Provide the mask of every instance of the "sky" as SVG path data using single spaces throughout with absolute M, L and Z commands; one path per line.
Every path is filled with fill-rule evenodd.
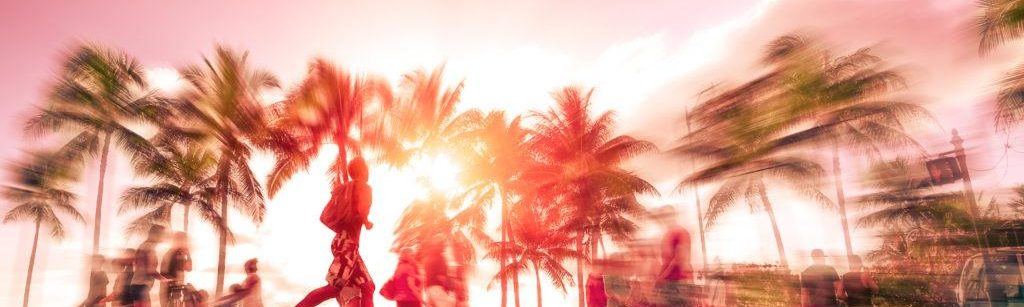
M 249 52 L 252 64 L 276 73 L 287 87 L 301 80 L 312 57 L 322 57 L 358 72 L 379 74 L 393 81 L 411 70 L 445 65 L 449 83 L 465 80 L 462 108 L 502 109 L 518 115 L 552 106 L 549 93 L 567 84 L 595 87 L 595 112 L 614 111 L 620 132 L 651 140 L 665 150 L 684 132 L 681 120 L 684 106 L 694 103 L 700 90 L 717 82 L 739 82 L 757 72 L 757 60 L 766 42 L 780 35 L 798 33 L 819 37 L 838 53 L 869 47 L 908 77 L 909 89 L 900 98 L 921 102 L 936 115 L 936 124 L 924 123 L 914 136 L 933 153 L 949 150 L 949 129 L 958 129 L 965 138 L 976 186 L 986 198 L 1003 196 L 1003 188 L 1021 183 L 1021 154 L 1004 148 L 1004 143 L 1022 144 L 1015 133 L 1004 135 L 993 130 L 990 107 L 995 82 L 1017 63 L 1018 44 L 1011 44 L 980 56 L 970 24 L 976 5 L 971 1 L 930 0 L 807 1 L 803 0 L 747 1 L 519 1 L 513 2 L 455 1 L 418 1 L 411 3 L 387 1 L 85 1 L 59 2 L 40 1 L 0 2 L 0 110 L 0 160 L 11 161 L 36 142 L 20 136 L 25 117 L 40 103 L 63 52 L 81 40 L 118 48 L 138 58 L 160 80 L 173 80 L 173 68 L 195 63 L 219 44 Z M 292 305 L 308 290 L 319 285 L 330 259 L 327 247 L 331 234 L 313 222 L 328 195 L 324 172 L 330 160 L 329 151 L 305 174 L 300 174 L 269 203 L 265 223 L 257 226 L 234 219 L 232 226 L 241 238 L 229 252 L 229 283 L 240 280 L 240 263 L 254 256 L 260 258 L 267 276 L 265 298 L 270 306 Z M 416 179 L 452 163 L 442 156 L 401 172 L 376 165 L 373 170 L 375 210 L 370 217 L 380 226 L 364 234 L 363 254 L 378 285 L 393 271 L 396 257 L 388 252 L 393 224 L 405 206 L 423 192 Z M 42 239 L 31 301 L 33 306 L 76 305 L 84 292 L 84 257 L 91 244 L 91 225 L 75 225 L 64 243 Z M 778 189 L 768 196 L 775 199 L 787 253 L 794 268 L 804 266 L 809 249 L 821 248 L 836 256 L 843 251 L 837 215 Z M 777 261 L 767 218 L 740 209 L 726 215 L 708 234 L 708 256 L 727 262 Z M 685 226 L 696 232 L 691 193 L 675 193 L 674 185 L 686 172 L 688 164 L 653 153 L 630 162 L 630 167 L 660 188 L 662 196 L 645 198 L 646 206 L 676 205 Z M 0 225 L 0 245 L 14 247 L 0 250 L 0 306 L 20 303 L 31 240 L 30 225 Z M 136 182 L 124 157 L 115 157 L 105 197 L 103 251 L 111 255 L 140 241 L 123 235 L 124 216 L 118 216 L 115 202 L 122 189 Z M 216 238 L 200 225 L 192 235 L 196 271 L 191 280 L 200 287 L 211 288 L 216 264 Z M 485 289 L 492 267 L 481 263 L 472 293 L 475 304 L 496 305 L 497 292 Z M 79 188 L 85 218 L 91 222 L 96 179 L 92 165 Z M 845 154 L 848 170 L 843 174 L 853 196 L 867 160 Z M 575 306 L 574 288 L 566 295 L 546 287 L 545 305 Z M 853 229 L 854 249 L 866 252 L 874 243 L 872 229 Z M 262 176 L 270 170 L 270 157 L 262 154 L 253 160 L 255 172 Z M 534 302 L 532 281 L 522 281 L 524 302 Z M 715 187 L 701 188 L 705 201 Z M 831 186 L 821 188 L 830 196 Z

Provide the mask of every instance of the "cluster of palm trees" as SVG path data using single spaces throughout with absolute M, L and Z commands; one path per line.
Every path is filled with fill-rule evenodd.
M 232 238 L 228 220 L 232 208 L 256 224 L 263 220 L 266 197 L 275 195 L 296 172 L 305 170 L 326 145 L 336 145 L 339 152 L 330 170 L 336 186 L 344 181 L 348 158 L 359 154 L 393 167 L 403 167 L 418 158 L 447 153 L 466 163 L 465 190 L 453 196 L 436 193 L 409 206 L 397 228 L 396 247 L 418 249 L 424 244 L 440 242 L 459 252 L 457 259 L 468 267 L 475 259 L 475 246 L 481 246 L 500 262 L 499 279 L 506 298 L 508 281 L 513 283 L 518 307 L 518 274 L 532 268 L 538 281 L 544 271 L 561 290 L 574 283 L 562 263 L 575 258 L 580 279 L 584 263 L 595 256 L 605 237 L 625 241 L 637 227 L 632 219 L 643 215 L 636 193 L 657 193 L 651 185 L 620 167 L 624 160 L 655 149 L 652 144 L 625 136 L 615 136 L 612 112 L 593 117 L 589 105 L 592 91 L 569 86 L 553 95 L 558 106 L 529 116 L 539 123 L 527 129 L 522 117 L 477 110 L 457 111 L 463 84 L 446 85 L 442 68 L 409 72 L 395 88 L 379 77 L 349 72 L 321 58 L 311 62 L 308 76 L 281 101 L 262 101 L 263 92 L 281 87 L 274 75 L 249 65 L 246 54 L 221 47 L 199 64 L 179 69 L 185 87 L 180 93 L 167 94 L 148 86 L 143 67 L 129 55 L 96 45 L 81 45 L 69 53 L 47 99 L 26 123 L 26 133 L 62 145 L 27 156 L 29 161 L 12 167 L 20 180 L 6 187 L 5 198 L 19 204 L 5 216 L 5 221 L 25 220 L 51 227 L 54 238 L 64 236 L 57 212 L 83 222 L 74 204 L 76 196 L 67 190 L 83 175 L 76 170 L 95 157 L 99 166 L 92 250 L 98 252 L 102 244 L 100 235 L 108 161 L 114 151 L 130 157 L 135 174 L 147 179 L 121 193 L 119 213 L 136 213 L 125 230 L 131 234 L 143 233 L 153 225 L 169 226 L 175 207 L 184 215 L 180 229 L 187 232 L 193 216 L 211 225 L 220 234 L 216 296 L 223 288 L 227 247 Z M 253 173 L 249 160 L 256 151 L 272 152 L 277 159 L 265 183 Z M 494 239 L 489 230 L 486 211 L 496 205 L 502 213 Z
M 446 245 L 460 266 L 473 267 L 479 247 L 500 265 L 494 281 L 501 284 L 502 306 L 507 306 L 509 282 L 519 307 L 519 274 L 534 274 L 540 306 L 541 273 L 560 291 L 577 284 L 580 305 L 584 305 L 584 267 L 608 241 L 629 241 L 646 213 L 637 195 L 658 195 L 657 189 L 622 165 L 628 159 L 658 150 L 649 142 L 617 134 L 613 112 L 594 114 L 591 107 L 592 89 L 568 86 L 553 93 L 554 107 L 515 117 L 500 111 L 459 110 L 463 83 L 446 83 L 443 67 L 407 73 L 396 86 L 377 76 L 351 72 L 321 58 L 312 61 L 305 79 L 289 91 L 284 101 L 263 101 L 265 91 L 282 88 L 273 74 L 250 65 L 245 54 L 221 47 L 197 64 L 179 69 L 185 88 L 178 94 L 166 94 L 147 85 L 144 68 L 129 55 L 97 45 L 81 45 L 68 53 L 43 103 L 25 125 L 26 134 L 60 146 L 29 151 L 22 162 L 11 165 L 14 180 L 3 188 L 3 197 L 14 205 L 3 218 L 3 222 L 32 221 L 36 229 L 25 292 L 26 306 L 39 232 L 45 225 L 55 239 L 64 236 L 62 217 L 84 223 L 71 188 L 82 178 L 83 163 L 98 163 L 92 251 L 99 252 L 107 166 L 113 152 L 130 157 L 135 173 L 148 179 L 122 192 L 119 213 L 138 213 L 125 230 L 137 234 L 156 224 L 169 225 L 174 208 L 183 210 L 182 230 L 187 231 L 193 215 L 212 226 L 220 234 L 216 296 L 223 288 L 227 247 L 232 240 L 228 221 L 231 208 L 256 224 L 264 218 L 266 197 L 273 197 L 295 173 L 306 170 L 326 146 L 336 146 L 338 153 L 329 171 L 336 186 L 347 178 L 346 161 L 359 154 L 391 167 L 404 167 L 418 159 L 447 153 L 463 163 L 463 189 L 453 195 L 436 191 L 408 206 L 396 228 L 395 249 L 422 251 L 429 243 Z M 837 210 L 847 255 L 853 255 L 842 171 L 843 155 L 867 156 L 875 161 L 926 154 L 904 127 L 932 118 L 924 108 L 899 96 L 906 85 L 900 74 L 866 48 L 836 57 L 816 39 L 789 34 L 766 45 L 759 74 L 735 84 L 718 84 L 705 91 L 686 119 L 696 124 L 670 153 L 698 160 L 698 168 L 679 183 L 680 189 L 715 183 L 717 187 L 698 220 L 702 227 L 713 227 L 728 210 L 741 203 L 768 216 L 782 268 L 789 264 L 776 213 L 779 202 L 773 202 L 768 190 L 782 186 L 814 203 Z M 939 210 L 940 206 L 921 206 L 923 196 L 908 192 L 907 182 L 891 179 L 855 202 L 883 206 L 860 221 L 864 225 L 905 221 L 899 218 Z M 983 53 L 1024 35 L 1024 1 L 983 1 L 978 25 Z M 998 128 L 1007 132 L 1024 118 L 1024 69 L 1017 69 L 1001 81 L 995 115 Z M 274 153 L 275 163 L 267 178 L 257 178 L 248 163 L 258 151 Z M 831 152 L 828 171 L 808 152 Z M 832 177 L 834 197 L 821 190 L 826 174 Z M 501 213 L 497 221 L 487 220 L 490 209 Z M 577 269 L 572 273 L 563 265 L 574 261 Z M 901 164 L 889 162 L 883 168 L 899 169 Z
M 703 160 L 703 166 L 680 183 L 680 187 L 716 182 L 721 182 L 709 201 L 706 215 L 701 222 L 711 227 L 718 221 L 719 217 L 734 205 L 745 204 L 754 212 L 762 211 L 769 217 L 781 267 L 789 266 L 773 203 L 768 195 L 768 188 L 782 183 L 798 195 L 828 208 L 837 207 L 847 255 L 853 254 L 846 213 L 846 197 L 842 186 L 841 159 L 843 153 L 854 153 L 880 160 L 891 154 L 900 154 L 907 148 L 921 148 L 907 133 L 903 126 L 930 117 L 924 108 L 914 103 L 900 100 L 897 94 L 905 85 L 899 73 L 889 68 L 867 48 L 839 57 L 830 56 L 829 50 L 812 38 L 791 35 L 778 38 L 769 43 L 762 60 L 765 73 L 737 85 L 718 85 L 706 90 L 705 97 L 689 116 L 697 125 L 696 129 L 683 137 L 681 145 L 673 151 L 677 154 Z M 836 190 L 834 200 L 819 189 L 826 170 L 809 153 L 822 152 L 831 152 L 833 182 Z

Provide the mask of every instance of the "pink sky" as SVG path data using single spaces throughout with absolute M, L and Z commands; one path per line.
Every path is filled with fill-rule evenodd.
M 621 131 L 653 140 L 665 149 L 682 130 L 678 122 L 684 104 L 692 101 L 696 92 L 707 85 L 751 71 L 766 40 L 797 30 L 820 35 L 839 50 L 871 46 L 910 76 L 911 92 L 907 96 L 928 104 L 946 130 L 957 127 L 968 140 L 972 169 L 990 168 L 1001 157 L 1003 136 L 995 136 L 985 104 L 1001 71 L 1016 64 L 1013 45 L 980 58 L 968 24 L 975 8 L 972 1 L 919 0 L 903 1 L 652 1 L 639 5 L 634 1 L 520 1 L 512 3 L 458 1 L 405 3 L 385 1 L 293 1 L 289 3 L 273 1 L 86 1 L 0 3 L 0 98 L 6 107 L 0 110 L 0 160 L 13 160 L 24 143 L 18 134 L 25 114 L 38 102 L 63 49 L 81 39 L 123 49 L 150 67 L 175 67 L 196 61 L 218 43 L 249 50 L 254 64 L 273 71 L 289 86 L 301 78 L 310 57 L 323 56 L 343 65 L 396 78 L 402 72 L 447 61 L 451 79 L 466 78 L 465 106 L 508 109 L 515 112 L 549 107 L 548 92 L 567 83 L 598 86 L 595 102 L 599 109 L 618 111 Z M 280 266 L 291 261 L 324 262 L 319 247 L 328 235 L 310 226 L 294 224 L 317 210 L 316 204 L 294 204 L 287 195 L 316 194 L 321 167 L 302 179 L 311 184 L 286 188 L 270 205 L 267 223 L 259 228 L 241 224 L 239 232 L 251 239 L 232 251 L 234 264 L 254 255 Z M 42 241 L 42 250 L 32 296 L 33 306 L 68 305 L 80 299 L 81 259 L 90 234 L 84 226 L 77 226 L 65 244 Z M 793 199 L 779 208 L 783 234 L 793 264 L 799 266 L 810 247 L 839 253 L 841 245 L 836 216 Z M 766 257 L 774 260 L 774 246 L 763 217 L 738 210 L 709 234 L 709 253 L 726 261 L 754 261 Z M 19 304 L 32 229 L 25 225 L 2 225 L 1 245 L 14 247 L 0 251 L 0 305 Z M 663 189 L 664 198 L 650 200 L 650 206 L 688 201 L 690 196 L 670 193 L 681 170 L 656 155 L 634 162 L 640 173 Z M 979 187 L 991 196 L 995 187 L 1020 183 L 1021 154 L 1009 152 L 1009 167 L 974 174 Z M 287 278 L 270 286 L 284 288 L 317 285 L 323 271 L 315 268 L 281 268 L 290 275 L 316 280 L 297 283 Z M 113 200 L 132 179 L 125 161 L 114 162 L 115 179 L 105 198 Z M 933 152 L 946 151 L 948 137 L 933 129 L 917 136 Z M 117 223 L 105 227 L 105 248 L 110 252 L 124 243 Z M 296 290 L 266 296 L 269 305 L 286 305 L 302 295 Z M 387 274 L 394 268 L 392 255 L 374 250 L 382 259 L 374 273 Z M 872 231 L 859 228 L 853 236 L 860 250 L 869 248 Z M 95 198 L 94 178 L 86 177 L 81 197 L 87 205 Z M 545 292 L 546 304 L 574 306 L 576 300 Z M 291 243 L 293 232 L 313 231 L 308 242 Z M 408 199 L 400 191 L 381 196 L 399 205 Z M 524 301 L 533 303 L 532 283 L 524 286 Z M 288 247 L 294 260 L 268 250 Z M 847 182 L 857 182 L 858 172 L 846 170 Z M 211 258 L 215 250 L 203 249 L 195 256 Z M 105 218 L 114 216 L 114 202 L 108 202 Z M 685 203 L 681 212 L 692 219 L 691 204 Z M 385 191 L 390 182 L 378 182 L 376 192 Z M 851 157 L 851 169 L 865 165 Z M 389 233 L 370 237 L 388 241 Z M 90 206 L 82 206 L 88 220 L 91 214 Z M 773 198 L 792 199 L 781 191 Z

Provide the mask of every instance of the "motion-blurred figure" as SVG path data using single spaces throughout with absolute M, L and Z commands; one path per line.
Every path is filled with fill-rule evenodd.
M 604 280 L 603 265 L 597 264 L 592 266 L 586 283 L 587 307 L 606 307 L 608 304 L 608 297 L 605 291 L 605 284 Z
M 390 299 L 395 301 L 398 307 L 418 307 L 422 306 L 422 279 L 419 273 L 419 266 L 414 256 L 410 250 L 403 250 L 399 257 L 399 262 L 393 275 L 389 281 L 382 288 L 381 293 L 389 292 Z
M 134 270 L 128 290 L 128 300 L 136 307 L 146 307 L 150 306 L 150 291 L 155 280 L 160 277 L 157 269 L 158 261 L 155 252 L 155 247 L 162 239 L 164 231 L 164 227 L 157 225 L 153 225 L 150 229 L 146 239 L 135 252 L 132 265 Z
M 106 306 L 107 304 L 103 301 L 108 295 L 107 289 L 109 282 L 106 270 L 106 259 L 101 255 L 93 255 L 91 259 L 89 283 L 88 292 L 84 301 L 79 306 L 83 307 Z
M 878 292 L 879 288 L 873 275 L 869 272 L 863 271 L 863 263 L 859 256 L 854 255 L 850 257 L 850 271 L 842 276 L 842 288 L 845 292 L 845 297 L 846 305 L 850 307 L 859 307 L 872 306 L 872 302 L 874 295 Z
M 720 259 L 716 258 L 714 268 L 707 277 L 705 287 L 707 290 L 705 298 L 706 300 L 705 306 L 713 307 L 726 306 L 735 306 L 736 304 L 734 293 L 732 286 L 726 272 L 722 266 Z
M 232 285 L 229 290 L 230 293 L 217 301 L 216 306 L 263 307 L 261 284 L 261 280 L 258 274 L 257 259 L 251 259 L 245 262 L 244 267 L 247 274 L 246 278 L 242 283 Z
M 171 300 L 183 301 L 187 301 L 191 299 L 192 294 L 185 282 L 185 273 L 192 270 L 192 264 L 190 254 L 188 247 L 188 240 L 187 235 L 183 232 L 178 232 L 174 234 L 172 246 L 165 254 L 161 263 L 161 274 L 163 278 L 160 290 L 160 298 L 161 306 L 167 307 L 171 306 Z
M 444 243 L 436 242 L 424 248 L 423 252 L 424 256 L 425 299 L 426 305 L 432 307 L 456 307 L 457 301 L 448 271 L 448 263 L 444 254 Z
M 692 305 L 692 298 L 696 293 L 692 290 L 693 274 L 690 261 L 691 247 L 691 239 L 689 233 L 679 225 L 677 213 L 672 206 L 664 206 L 657 211 L 656 217 L 665 229 L 661 247 L 662 265 L 657 280 L 657 290 L 661 299 L 661 303 L 667 306 L 687 306 Z
M 303 300 L 298 303 L 296 307 L 309 307 L 314 306 L 335 297 L 341 306 L 352 306 L 373 307 L 374 284 L 359 253 L 360 237 L 363 228 L 372 229 L 373 224 L 367 219 L 372 201 L 372 191 L 368 183 L 368 166 L 362 158 L 356 157 L 348 165 L 350 180 L 341 187 L 336 188 L 331 199 L 321 215 L 321 221 L 336 233 L 331 248 L 334 259 L 329 269 L 327 279 L 328 285 L 311 291 Z
M 131 282 L 134 271 L 132 264 L 134 259 L 135 249 L 126 249 L 121 258 L 111 261 L 115 268 L 119 270 L 111 291 L 109 295 L 101 301 L 101 305 L 109 302 L 114 306 L 130 306 L 132 303 L 129 297 Z
M 801 288 L 801 305 L 807 307 L 821 307 L 838 306 L 838 298 L 842 292 L 842 283 L 835 269 L 830 266 L 825 264 L 825 253 L 820 249 L 815 249 L 811 252 L 811 256 L 814 263 L 802 272 L 800 276 Z

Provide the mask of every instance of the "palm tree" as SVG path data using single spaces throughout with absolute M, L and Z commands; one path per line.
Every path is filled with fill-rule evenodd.
M 159 146 L 161 154 L 158 158 L 137 165 L 137 173 L 146 175 L 153 179 L 152 184 L 129 187 L 122 195 L 120 211 L 149 210 L 128 225 L 128 233 L 139 234 L 144 233 L 153 224 L 169 224 L 173 205 L 180 205 L 184 208 L 182 231 L 188 233 L 191 208 L 196 208 L 203 220 L 214 226 L 218 233 L 226 232 L 227 225 L 222 223 L 216 204 L 216 181 L 214 175 L 217 165 L 217 157 L 213 152 L 195 143 L 180 145 L 161 141 Z
M 800 109 L 785 110 L 789 104 L 770 99 L 777 91 L 776 80 L 781 74 L 774 72 L 733 88 L 724 90 L 700 104 L 691 115 L 700 127 L 683 138 L 683 144 L 675 149 L 675 153 L 700 159 L 710 160 L 709 164 L 682 181 L 679 188 L 714 181 L 724 181 L 709 201 L 705 222 L 709 228 L 715 224 L 720 215 L 735 205 L 744 201 L 752 211 L 763 210 L 769 216 L 781 266 L 788 267 L 787 260 L 773 205 L 768 197 L 766 181 L 770 180 L 787 183 L 795 191 L 822 205 L 830 206 L 832 202 L 817 189 L 817 180 L 823 173 L 822 168 L 816 163 L 785 150 L 791 142 L 787 128 L 793 125 L 792 115 Z
M 338 68 L 327 60 L 317 59 L 311 63 L 307 77 L 296 89 L 291 92 L 287 100 L 277 105 L 278 116 L 273 120 L 274 127 L 287 132 L 285 141 L 275 146 L 276 160 L 275 165 L 267 180 L 268 192 L 271 198 L 295 172 L 308 168 L 311 160 L 316 157 L 326 141 L 338 145 L 339 154 L 331 167 L 336 185 L 341 183 L 347 172 L 345 167 L 349 150 L 359 154 L 359 143 L 364 141 L 363 134 L 366 129 L 363 121 L 370 121 L 371 126 L 379 125 L 384 112 L 390 111 L 391 99 L 390 85 L 380 78 L 369 76 L 358 76 Z
M 865 48 L 845 56 L 834 58 L 814 41 L 800 36 L 783 36 L 770 43 L 764 64 L 773 66 L 780 77 L 775 81 L 780 89 L 769 99 L 778 99 L 785 103 L 795 125 L 805 121 L 811 123 L 811 127 L 788 136 L 790 142 L 807 142 L 814 146 L 821 144 L 832 148 L 832 173 L 847 256 L 853 255 L 846 212 L 846 199 L 843 187 L 840 154 L 842 148 L 877 159 L 881 157 L 883 149 L 911 147 L 924 151 L 903 129 L 905 123 L 924 118 L 932 118 L 927 110 L 916 104 L 892 100 L 889 96 L 895 91 L 903 89 L 905 82 L 899 74 L 882 66 L 882 61 Z
M 978 3 L 981 11 L 976 20 L 976 29 L 980 36 L 980 51 L 985 52 L 1005 42 L 1016 39 L 1024 36 L 1024 1 L 1014 0 L 979 0 Z
M 1020 38 L 1024 32 L 1024 1 L 1014 0 L 979 0 L 979 4 L 981 11 L 976 20 L 976 30 L 980 37 L 980 43 L 979 48 L 982 53 L 987 52 L 1005 42 Z M 1019 125 L 1024 117 L 1024 88 L 1024 66 L 1019 66 L 1007 74 L 1000 82 L 999 86 L 1000 90 L 995 101 L 995 127 L 1004 132 Z
M 583 253 L 567 247 L 572 244 L 573 238 L 568 233 L 560 231 L 560 225 L 565 222 L 557 208 L 548 208 L 539 203 L 540 198 L 531 198 L 526 203 L 514 207 L 510 224 L 510 240 L 490 243 L 487 257 L 492 258 L 505 256 L 512 260 L 500 267 L 495 279 L 506 279 L 513 275 L 526 270 L 532 265 L 534 271 L 537 295 L 537 307 L 542 306 L 542 294 L 541 271 L 548 275 L 553 285 L 558 289 L 565 292 L 567 286 L 573 286 L 572 274 L 562 265 L 566 260 L 577 260 L 584 257 Z M 519 296 L 518 287 L 515 287 L 515 297 Z
M 193 134 L 192 138 L 218 152 L 216 169 L 214 173 L 214 197 L 219 198 L 221 223 L 229 226 L 228 215 L 229 203 L 256 223 L 261 223 L 265 210 L 265 201 L 262 188 L 252 171 L 249 164 L 254 149 L 270 149 L 277 135 L 269 127 L 267 112 L 258 97 L 262 91 L 278 87 L 278 81 L 271 73 L 250 67 L 247 61 L 247 53 L 240 54 L 223 47 L 218 47 L 214 58 L 204 58 L 204 65 L 187 67 L 181 70 L 183 79 L 190 85 L 181 100 L 176 102 L 175 109 L 187 130 Z M 230 231 L 220 232 L 217 279 L 215 297 L 219 297 L 223 289 L 226 249 Z
M 430 156 L 453 146 L 460 140 L 457 136 L 465 133 L 473 124 L 481 122 L 482 114 L 477 110 L 471 110 L 461 113 L 456 113 L 456 108 L 461 98 L 464 83 L 460 82 L 451 87 L 447 87 L 443 79 L 444 65 L 429 72 L 418 70 L 404 75 L 394 102 L 386 116 L 378 118 L 363 132 L 364 142 L 379 152 L 381 160 L 393 166 L 404 166 L 417 156 Z
M 23 299 L 23 306 L 27 307 L 40 232 L 41 227 L 45 225 L 49 228 L 50 237 L 59 240 L 65 237 L 64 225 L 57 212 L 79 222 L 84 222 L 84 218 L 74 206 L 77 196 L 68 190 L 71 182 L 78 176 L 78 167 L 67 161 L 61 154 L 47 153 L 30 153 L 29 159 L 26 163 L 14 164 L 11 168 L 15 182 L 3 187 L 3 197 L 15 205 L 3 216 L 3 223 L 10 223 L 24 221 L 31 221 L 35 227 Z
M 392 249 L 396 251 L 408 250 L 420 256 L 433 244 L 440 244 L 450 250 L 456 264 L 463 268 L 473 268 L 476 260 L 475 249 L 470 238 L 478 238 L 486 236 L 476 222 L 484 219 L 485 212 L 469 210 L 459 211 L 455 208 L 462 201 L 450 197 L 436 190 L 432 190 L 426 198 L 414 202 L 404 210 L 395 229 L 395 239 Z
M 99 157 L 99 177 L 97 191 L 93 238 L 93 254 L 99 250 L 104 188 L 108 158 L 112 144 L 136 161 L 152 156 L 154 151 L 146 139 L 129 128 L 130 124 L 159 119 L 166 114 L 162 99 L 156 96 L 153 91 L 147 90 L 142 67 L 136 60 L 126 54 L 96 46 L 85 45 L 76 48 L 68 54 L 59 77 L 52 89 L 48 103 L 26 123 L 26 132 L 33 136 L 49 133 L 73 135 L 62 150 L 67 159 L 77 160 Z
M 498 200 L 501 214 L 500 223 L 500 242 L 509 242 L 509 205 L 516 196 L 513 187 L 522 184 L 516 181 L 523 179 L 522 173 L 528 162 L 528 131 L 520 125 L 521 117 L 514 117 L 511 121 L 507 119 L 504 112 L 496 111 L 479 118 L 468 130 L 454 137 L 463 141 L 454 143 L 465 145 L 458 152 L 465 155 L 466 169 L 463 175 L 470 184 L 466 193 L 471 202 L 469 210 L 482 210 Z M 508 265 L 504 253 L 499 252 L 497 258 L 501 266 Z M 514 287 L 518 287 L 518 273 L 513 271 L 511 275 Z M 507 296 L 507 280 L 501 280 L 503 294 Z M 515 306 L 519 306 L 519 300 L 516 296 Z
M 923 266 L 930 273 L 949 273 L 946 269 L 955 257 L 972 254 L 978 245 L 979 235 L 974 230 L 974 221 L 966 210 L 964 194 L 956 192 L 943 192 L 936 189 L 925 179 L 920 179 L 915 176 L 907 162 L 902 160 L 896 160 L 877 164 L 871 171 L 867 181 L 875 191 L 861 196 L 856 201 L 863 206 L 871 208 L 871 212 L 858 219 L 858 225 L 866 227 L 884 227 L 883 237 L 887 242 L 877 250 L 868 255 L 883 260 L 907 259 L 902 264 L 890 263 L 894 265 L 909 266 Z
M 610 232 L 614 240 L 630 233 L 636 227 L 621 214 L 628 213 L 634 217 L 642 214 L 642 208 L 634 197 L 639 193 L 658 194 L 651 184 L 620 167 L 621 163 L 628 159 L 656 149 L 652 143 L 625 135 L 613 136 L 614 116 L 613 112 L 605 112 L 592 119 L 590 115 L 590 100 L 593 91 L 574 87 L 567 87 L 553 94 L 557 106 L 543 113 L 534 114 L 539 120 L 532 142 L 531 149 L 543 164 L 554 167 L 553 171 L 549 170 L 551 182 L 545 184 L 556 188 L 574 212 L 567 229 L 575 234 L 576 246 L 578 251 L 590 250 L 590 257 L 596 257 L 598 245 L 604 235 Z M 583 260 L 577 260 L 577 281 L 580 306 L 585 306 L 583 283 Z

